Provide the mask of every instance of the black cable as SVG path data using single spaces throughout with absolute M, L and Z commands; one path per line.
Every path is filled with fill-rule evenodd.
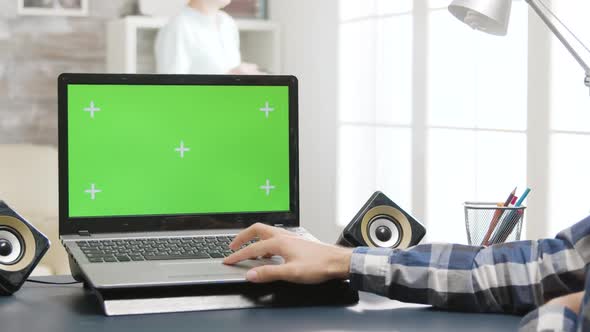
M 70 285 L 82 283 L 80 281 L 66 282 L 62 283 L 58 282 L 51 282 L 38 280 L 30 279 L 25 280 L 28 282 L 35 283 L 53 285 Z

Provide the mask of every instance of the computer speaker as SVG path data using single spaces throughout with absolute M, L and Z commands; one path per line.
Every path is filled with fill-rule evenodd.
M 50 244 L 49 240 L 22 217 L 8 206 L 5 202 L 0 201 L 0 295 L 10 295 L 17 291 L 26 280 L 46 252 L 49 248 Z
M 343 231 L 338 240 L 337 244 L 348 247 L 366 246 L 370 247 L 393 248 L 397 248 L 404 249 L 415 245 L 419 243 L 426 233 L 424 226 L 381 192 L 378 191 L 373 194 Z

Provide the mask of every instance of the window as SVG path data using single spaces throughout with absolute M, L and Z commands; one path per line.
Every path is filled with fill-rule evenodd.
M 447 11 L 448 0 L 441 9 L 438 1 L 432 1 L 438 4 L 428 8 L 427 58 L 428 78 L 426 97 L 428 102 L 427 121 L 427 156 L 426 160 L 427 194 L 426 219 L 431 240 L 465 243 L 466 239 L 463 212 L 461 203 L 467 200 L 494 202 L 503 200 L 514 186 L 518 185 L 521 193 L 526 185 L 526 176 L 527 47 L 527 5 L 523 1 L 514 3 L 509 31 L 507 37 L 498 37 L 471 30 L 451 15 Z
M 590 187 L 590 173 L 587 169 L 590 162 L 590 100 L 588 88 L 583 85 L 583 70 L 557 39 L 552 38 L 551 53 L 552 62 L 550 72 L 550 164 L 549 171 L 550 181 L 548 202 L 549 206 L 549 233 L 554 234 L 580 220 L 590 214 L 590 201 L 585 193 Z M 568 2 L 558 1 L 552 2 L 555 12 L 587 46 L 590 46 L 590 34 L 588 27 L 586 15 L 590 10 L 590 2 L 583 0 L 573 0 Z M 589 64 L 590 62 L 590 53 L 578 47 L 580 53 Z
M 502 38 L 471 31 L 449 14 L 446 7 L 450 1 L 435 0 L 427 1 L 392 1 L 340 0 L 340 85 L 338 223 L 346 225 L 374 190 L 382 190 L 395 201 L 427 224 L 429 241 L 466 242 L 462 203 L 467 200 L 495 201 L 503 199 L 516 184 L 522 191 L 526 183 L 527 125 L 527 50 L 528 40 L 527 5 L 522 0 L 514 3 L 509 36 Z
M 353 0 L 341 1 L 340 44 L 340 79 L 339 84 L 340 94 L 339 141 L 338 222 L 343 225 L 349 222 L 368 197 L 376 190 L 381 190 L 406 209 L 411 210 L 412 206 L 411 198 L 412 156 L 411 149 L 413 41 L 413 0 L 380 1 Z

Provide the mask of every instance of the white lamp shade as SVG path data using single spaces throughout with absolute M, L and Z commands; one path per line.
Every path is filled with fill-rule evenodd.
M 512 0 L 454 0 L 449 6 L 449 11 L 457 18 L 474 29 L 486 32 L 490 34 L 503 36 L 507 34 L 512 4 Z

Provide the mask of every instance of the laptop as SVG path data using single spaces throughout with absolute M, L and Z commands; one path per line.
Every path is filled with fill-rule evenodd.
M 257 222 L 284 228 L 305 237 L 313 238 L 299 224 L 298 143 L 298 80 L 292 76 L 216 76 L 182 75 L 80 74 L 63 74 L 58 79 L 59 139 L 59 234 L 69 256 L 72 275 L 97 289 L 245 282 L 245 272 L 254 266 L 282 263 L 279 257 L 249 260 L 233 266 L 222 265 L 222 260 L 233 252 L 227 246 L 238 232 Z

